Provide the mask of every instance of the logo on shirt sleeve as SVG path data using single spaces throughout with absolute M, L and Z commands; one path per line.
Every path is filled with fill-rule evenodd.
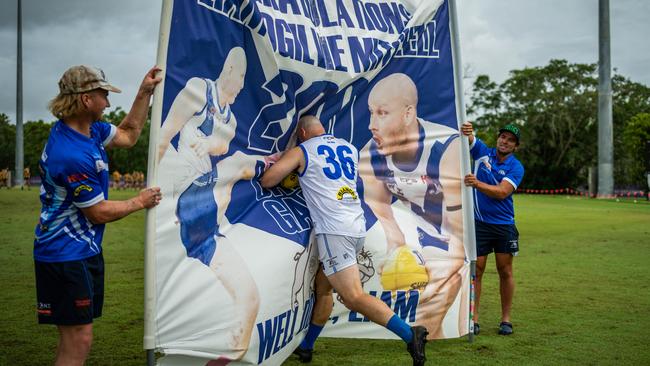
M 75 189 L 73 194 L 76 197 L 80 195 L 83 190 L 90 192 L 94 191 L 93 190 L 93 188 L 89 186 L 84 184 L 79 186 Z

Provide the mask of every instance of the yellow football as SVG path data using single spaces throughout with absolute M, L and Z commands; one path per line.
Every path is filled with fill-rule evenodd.
M 406 246 L 402 246 L 390 253 L 384 264 L 380 280 L 383 288 L 391 291 L 417 289 L 423 289 L 429 281 L 426 267 L 424 265 L 424 261 L 420 253 Z
M 292 190 L 297 188 L 299 185 L 298 174 L 295 172 L 293 172 L 284 178 L 283 178 L 279 185 L 283 188 Z

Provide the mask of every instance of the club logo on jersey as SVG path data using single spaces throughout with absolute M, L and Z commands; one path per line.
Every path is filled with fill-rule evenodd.
M 102 160 L 97 160 L 95 161 L 96 169 L 98 173 L 104 170 L 108 171 L 108 164 L 106 163 Z
M 93 188 L 87 185 L 79 185 L 74 191 L 74 196 L 76 197 L 80 195 L 82 191 L 87 190 L 85 191 L 92 192 L 93 190 Z
M 505 175 L 506 174 L 504 170 L 502 169 L 501 168 L 498 172 L 498 174 L 503 175 Z
M 343 186 L 338 190 L 337 194 L 337 198 L 339 201 L 343 200 L 352 201 L 356 201 L 358 198 L 357 194 L 353 189 L 348 186 Z M 347 198 L 346 195 L 350 195 Z

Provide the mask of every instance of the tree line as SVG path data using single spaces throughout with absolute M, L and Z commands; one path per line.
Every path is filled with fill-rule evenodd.
M 123 173 L 130 173 L 135 171 L 146 172 L 147 164 L 150 113 L 148 119 L 135 146 L 129 149 L 110 149 L 106 151 L 109 157 L 109 167 L 111 172 L 116 171 Z M 50 130 L 55 121 L 47 122 L 39 120 L 24 123 L 24 166 L 29 167 L 33 177 L 38 174 L 38 162 L 48 138 Z M 0 169 L 8 168 L 13 171 L 15 167 L 15 124 L 11 124 L 6 114 L 0 113 Z M 118 107 L 104 115 L 104 120 L 117 126 L 126 115 L 125 111 Z
M 493 81 L 486 75 L 480 75 L 475 80 L 468 108 L 468 114 L 475 124 L 477 135 L 489 144 L 494 144 L 498 129 L 508 123 L 516 123 L 522 128 L 522 142 L 516 154 L 525 167 L 526 173 L 521 187 L 544 189 L 576 187 L 585 186 L 587 182 L 588 168 L 598 164 L 598 77 L 596 64 L 573 64 L 563 60 L 551 60 L 548 65 L 511 71 L 509 77 L 500 84 Z M 617 188 L 647 189 L 645 145 L 650 139 L 650 88 L 615 73 L 612 79 L 613 98 L 614 156 L 614 180 Z M 111 171 L 127 172 L 147 170 L 149 127 L 147 123 L 136 145 L 130 149 L 116 149 L 108 150 Z M 24 123 L 24 142 L 25 163 L 35 175 L 38 170 L 38 161 L 53 123 L 40 120 Z M 7 115 L 0 113 L 0 168 L 14 169 L 15 143 L 15 125 L 11 124 Z M 105 115 L 105 120 L 117 125 L 127 113 L 118 107 Z

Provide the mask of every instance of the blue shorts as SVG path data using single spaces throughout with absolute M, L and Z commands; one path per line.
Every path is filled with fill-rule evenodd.
M 513 255 L 517 255 L 519 250 L 518 239 L 519 241 L 519 232 L 514 224 L 509 225 L 505 224 L 491 224 L 476 220 L 475 223 L 477 256 L 484 256 L 493 252 L 496 253 L 509 253 Z
M 101 316 L 104 298 L 104 262 L 102 253 L 94 256 L 80 260 L 61 262 L 47 262 L 35 261 L 35 271 L 37 304 L 38 322 L 42 324 L 71 325 L 80 325 L 93 323 L 93 319 Z
M 215 201 L 213 190 L 217 180 L 216 170 L 203 175 L 195 180 L 179 197 L 176 214 L 180 223 L 181 239 L 184 246 L 189 257 L 198 259 L 204 264 L 209 266 L 216 249 L 216 239 L 218 235 L 218 226 L 217 219 L 218 207 Z

